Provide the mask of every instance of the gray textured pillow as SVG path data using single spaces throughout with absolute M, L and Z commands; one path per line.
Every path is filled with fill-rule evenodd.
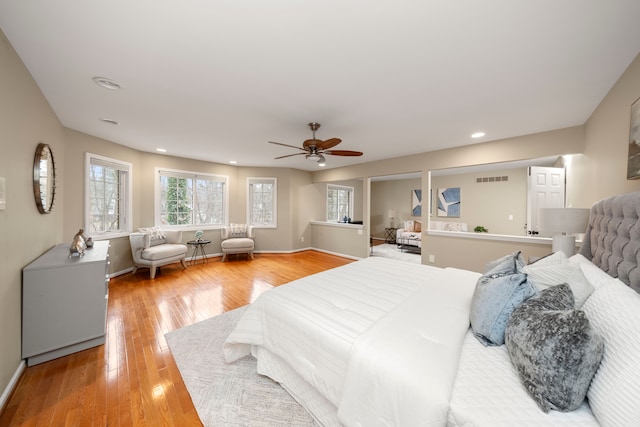
M 604 348 L 603 339 L 592 328 L 584 312 L 574 310 L 574 296 L 568 284 L 562 284 L 544 289 L 535 297 L 529 299 L 513 311 L 505 332 L 505 341 L 513 365 L 516 369 L 523 385 L 539 406 L 545 413 L 552 409 L 562 411 L 571 411 L 577 409 L 584 399 L 591 381 L 602 359 Z

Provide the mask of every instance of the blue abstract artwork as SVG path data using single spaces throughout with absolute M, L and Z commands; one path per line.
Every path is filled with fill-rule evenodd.
M 414 216 L 420 217 L 421 215 L 422 193 L 421 189 L 415 189 L 413 190 L 412 191 L 412 196 L 411 215 Z
M 437 212 L 439 217 L 460 217 L 460 209 L 461 207 L 460 190 L 459 186 L 450 188 L 438 189 L 437 207 L 438 206 Z

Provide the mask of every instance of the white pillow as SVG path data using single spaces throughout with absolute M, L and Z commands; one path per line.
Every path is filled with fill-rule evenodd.
M 569 262 L 563 253 L 561 257 L 553 254 L 523 268 L 522 272 L 526 273 L 531 281 L 539 292 L 546 288 L 564 283 L 566 283 L 570 286 L 575 298 L 575 308 L 580 309 L 589 296 L 595 289 L 584 276 L 579 266 Z
M 586 263 L 582 263 L 578 264 L 584 276 L 595 289 L 613 284 L 618 284 L 623 286 L 627 286 L 616 278 L 611 277 L 610 275 L 602 270 L 594 264 L 590 262 Z
M 640 405 L 638 405 L 638 396 L 640 392 L 640 370 L 637 365 L 640 358 L 640 296 L 630 288 L 620 282 L 611 282 L 609 286 L 603 286 L 596 290 L 583 306 L 583 310 L 586 314 L 593 328 L 604 338 L 605 346 L 603 359 L 591 383 L 587 396 L 592 411 L 602 426 L 640 426 Z
M 562 251 L 559 251 L 543 257 L 529 265 L 533 266 L 534 265 L 538 267 L 563 264 L 568 262 L 567 256 Z
M 403 229 L 408 232 L 413 232 L 414 230 L 414 220 L 407 220 L 403 222 Z
M 160 227 L 149 227 L 147 228 L 139 228 L 138 230 L 139 232 L 151 234 L 150 239 L 153 240 L 159 240 L 164 239 L 166 238 Z

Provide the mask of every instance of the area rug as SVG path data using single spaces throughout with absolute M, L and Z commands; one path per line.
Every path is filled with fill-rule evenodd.
M 371 255 L 385 257 L 400 260 L 417 263 L 421 263 L 421 255 L 405 251 L 401 251 L 395 244 L 389 244 L 385 243 L 385 244 L 376 245 L 372 247 Z
M 252 356 L 248 356 L 232 364 L 225 363 L 223 355 L 223 343 L 237 323 L 246 307 L 237 309 L 192 325 L 164 334 L 201 421 L 205 427 L 214 426 L 315 426 L 313 419 L 280 385 L 268 378 L 256 373 L 256 361 Z

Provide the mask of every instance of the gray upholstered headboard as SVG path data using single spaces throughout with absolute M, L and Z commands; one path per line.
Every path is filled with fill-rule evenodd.
M 610 275 L 619 279 L 640 293 L 640 192 L 636 192 L 612 197 L 598 202 L 592 206 L 588 225 L 580 253 Z

